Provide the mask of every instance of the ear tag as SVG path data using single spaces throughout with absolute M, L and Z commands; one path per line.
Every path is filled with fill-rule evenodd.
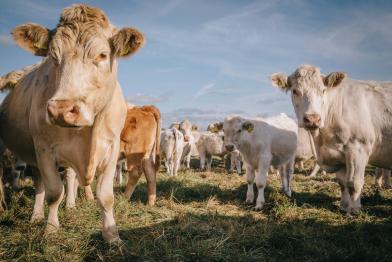
M 253 130 L 255 128 L 251 125 L 250 124 L 247 128 L 247 130 L 250 134 Z

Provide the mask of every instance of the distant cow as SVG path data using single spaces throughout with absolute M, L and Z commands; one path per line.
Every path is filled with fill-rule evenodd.
M 180 122 L 178 130 L 183 134 L 184 138 L 184 147 L 181 162 L 183 162 L 184 166 L 189 169 L 190 167 L 190 162 L 191 158 L 192 150 L 195 144 L 194 137 L 192 133 L 193 126 L 190 121 L 186 119 Z
M 367 163 L 380 167 L 391 169 L 392 165 L 392 112 L 392 82 L 361 81 L 350 79 L 342 72 L 335 72 L 325 75 L 321 74 L 319 68 L 311 65 L 302 65 L 289 76 L 279 73 L 272 75 L 271 79 L 274 85 L 285 91 L 290 92 L 292 101 L 297 117 L 299 126 L 311 131 L 315 144 L 319 164 L 326 172 L 335 172 L 341 188 L 341 209 L 349 214 L 358 212 L 361 207 L 360 197 L 364 182 L 364 174 Z
M 376 168 L 375 175 L 375 183 L 377 187 L 382 188 L 392 188 L 390 180 L 391 174 L 391 170 L 382 168 Z
M 181 163 L 181 159 L 183 151 L 184 145 L 184 138 L 182 133 L 175 128 L 169 128 L 161 132 L 161 155 L 165 162 L 166 171 L 168 175 L 172 176 L 176 176 Z
M 254 199 L 254 192 L 253 185 L 255 181 L 258 192 L 255 209 L 260 210 L 265 202 L 264 195 L 264 191 L 267 181 L 267 175 L 270 165 L 279 167 L 282 185 L 282 189 L 290 198 L 291 194 L 290 182 L 293 173 L 295 153 L 297 145 L 297 125 L 294 120 L 284 115 L 260 119 L 248 119 L 237 116 L 229 116 L 225 118 L 223 128 L 225 136 L 225 146 L 228 151 L 232 151 L 235 147 L 241 152 L 246 169 L 248 187 L 246 201 L 248 203 L 253 203 Z
M 218 156 L 222 157 L 225 155 L 226 151 L 223 142 L 224 137 L 221 135 L 215 133 L 209 132 L 203 132 L 197 142 L 196 146 L 199 153 L 200 159 L 200 167 L 202 170 L 206 168 L 207 172 L 211 170 L 212 158 L 214 156 Z M 205 167 L 205 163 L 207 164 Z
M 64 9 L 56 28 L 51 30 L 39 25 L 30 23 L 16 27 L 12 32 L 14 39 L 18 45 L 36 55 L 45 57 L 41 63 L 19 81 L 4 100 L 0 108 L 0 136 L 7 147 L 19 157 L 36 168 L 34 172 L 38 174 L 35 181 L 36 195 L 32 221 L 44 219 L 44 196 L 48 203 L 49 209 L 46 233 L 54 232 L 59 228 L 58 209 L 64 194 L 64 187 L 57 170 L 59 166 L 72 167 L 78 175 L 83 185 L 89 185 L 97 174 L 96 192 L 103 218 L 102 236 L 107 242 L 118 241 L 119 237 L 113 214 L 113 180 L 120 144 L 120 134 L 125 120 L 127 107 L 117 79 L 117 59 L 135 53 L 144 43 L 143 35 L 133 28 L 116 29 L 110 22 L 106 15 L 99 9 L 83 5 L 74 5 Z
M 156 197 L 156 172 L 158 171 L 160 162 L 160 133 L 161 119 L 159 110 L 154 106 L 143 106 L 141 107 L 136 107 L 128 108 L 125 124 L 121 134 L 121 148 L 120 153 L 126 159 L 128 176 L 128 180 L 125 191 L 125 196 L 129 199 L 131 196 L 142 173 L 144 172 L 147 181 L 148 193 L 148 205 L 154 205 Z

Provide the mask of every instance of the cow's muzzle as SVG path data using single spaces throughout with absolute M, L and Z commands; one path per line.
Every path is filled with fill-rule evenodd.
M 228 144 L 230 145 L 227 145 L 225 146 L 226 150 L 230 152 L 234 151 L 234 145 Z
M 186 135 L 184 137 L 184 141 L 187 142 L 191 141 L 190 140 L 190 136 Z
M 47 104 L 47 116 L 50 123 L 64 127 L 79 127 L 84 125 L 81 123 L 81 111 L 79 106 L 72 101 L 64 100 L 49 100 Z
M 321 123 L 321 119 L 320 115 L 316 114 L 305 114 L 305 115 L 303 119 L 305 129 L 309 130 L 313 130 L 319 128 Z

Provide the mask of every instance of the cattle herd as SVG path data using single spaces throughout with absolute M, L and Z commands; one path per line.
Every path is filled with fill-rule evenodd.
M 6 208 L 4 193 L 4 181 L 8 181 L 16 190 L 21 170 L 32 176 L 35 189 L 35 201 L 31 218 L 32 222 L 44 219 L 44 203 L 46 199 L 49 209 L 45 234 L 53 233 L 59 228 L 58 207 L 66 193 L 66 207 L 74 207 L 77 189 L 80 185 L 89 199 L 97 198 L 103 218 L 102 237 L 109 242 L 118 241 L 119 237 L 113 213 L 114 194 L 113 189 L 115 178 L 121 184 L 123 170 L 128 175 L 124 195 L 130 198 L 140 177 L 144 172 L 148 189 L 148 204 L 153 205 L 156 198 L 156 175 L 162 161 L 168 176 L 176 176 L 179 169 L 189 169 L 192 156 L 200 158 L 200 169 L 211 170 L 213 156 L 228 159 L 230 171 L 240 174 L 245 170 L 247 184 L 246 203 L 255 203 L 255 210 L 261 210 L 265 202 L 264 193 L 270 168 L 275 169 L 280 176 L 283 193 L 291 197 L 290 183 L 296 162 L 303 169 L 302 162 L 313 157 L 316 161 L 312 176 L 319 171 L 335 173 L 341 189 L 341 210 L 350 215 L 359 212 L 361 207 L 361 193 L 364 183 L 365 167 L 369 164 L 376 166 L 376 185 L 389 187 L 392 147 L 392 82 L 361 81 L 351 79 L 343 72 L 334 72 L 324 76 L 316 66 L 302 65 L 289 76 L 281 73 L 273 74 L 270 78 L 274 86 L 290 94 L 297 121 L 283 114 L 264 118 L 245 118 L 238 116 L 227 116 L 222 122 L 212 123 L 203 131 L 186 119 L 165 129 L 161 127 L 161 114 L 155 106 L 135 106 L 126 103 L 117 79 L 117 59 L 132 55 L 142 47 L 145 41 L 143 34 L 133 28 L 115 28 L 100 9 L 84 5 L 74 5 L 63 10 L 56 28 L 50 29 L 34 23 L 23 24 L 13 29 L 12 35 L 18 45 L 35 55 L 44 57 L 40 63 L 7 74 L 0 78 L 0 90 L 8 92 L 0 107 L 0 210 Z M 95 177 L 96 181 L 95 193 L 89 188 Z M 67 185 L 65 193 L 63 179 Z M 254 183 L 258 191 L 255 196 Z

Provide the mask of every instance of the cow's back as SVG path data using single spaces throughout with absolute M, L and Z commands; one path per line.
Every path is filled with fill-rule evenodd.
M 158 109 L 153 106 L 144 106 L 142 107 L 134 107 L 128 109 L 125 123 L 121 135 L 121 151 L 125 153 L 128 161 L 138 161 L 144 158 L 149 158 L 154 152 L 159 156 L 160 136 L 160 114 Z

